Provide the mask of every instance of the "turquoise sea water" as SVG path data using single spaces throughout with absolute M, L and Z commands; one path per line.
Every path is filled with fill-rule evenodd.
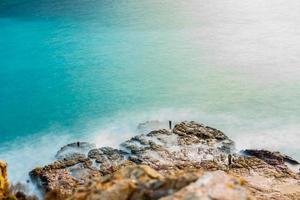
M 267 148 L 282 151 L 299 159 L 300 127 L 300 3 L 296 0 L 256 0 L 245 2 L 237 0 L 222 1 L 214 0 L 166 1 L 152 0 L 141 1 L 133 0 L 58 0 L 1 0 L 0 6 L 0 158 L 9 162 L 10 176 L 14 182 L 27 180 L 27 172 L 35 166 L 43 165 L 51 161 L 58 148 L 66 143 L 81 140 L 91 141 L 99 145 L 116 145 L 123 140 L 135 134 L 136 126 L 141 122 L 149 120 L 196 120 L 220 129 L 237 141 L 237 147 Z

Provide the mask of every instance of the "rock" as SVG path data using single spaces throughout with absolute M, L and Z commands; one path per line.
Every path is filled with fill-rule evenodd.
M 187 168 L 199 168 L 201 162 L 205 162 L 208 160 L 213 160 L 224 164 L 226 155 L 234 150 L 234 143 L 222 132 L 212 128 L 192 122 L 183 122 L 176 125 L 172 131 L 163 129 L 157 131 L 153 131 L 145 135 L 144 134 L 136 136 L 121 144 L 121 147 L 125 150 L 131 153 L 129 159 L 134 162 L 151 166 L 151 167 L 162 172 L 168 172 L 171 170 L 177 170 Z
M 247 190 L 243 185 L 244 184 L 244 180 L 229 175 L 222 171 L 218 171 L 214 172 L 207 172 L 194 183 L 192 183 L 186 187 L 175 193 L 166 197 L 161 198 L 161 200 L 185 200 L 189 199 L 198 200 L 196 199 L 202 200 L 206 199 L 225 200 L 247 200 L 252 198 Z
M 104 147 L 97 149 L 93 149 L 89 151 L 88 156 L 91 159 L 95 159 L 95 162 L 100 164 L 99 169 L 103 176 L 104 175 L 114 172 L 118 167 L 120 165 L 125 161 L 125 155 L 127 155 L 127 153 L 117 149 L 114 149 L 110 147 Z
M 268 164 L 273 165 L 283 165 L 284 163 L 285 162 L 296 165 L 300 163 L 299 162 L 292 158 L 279 152 L 273 152 L 266 150 L 260 150 L 247 149 L 242 151 L 242 153 L 246 155 L 254 156 L 267 162 Z
M 58 151 L 55 157 L 59 160 L 62 160 L 66 158 L 71 159 L 69 158 L 75 157 L 78 155 L 85 155 L 92 149 L 96 147 L 94 146 L 96 145 L 85 142 L 73 142 L 75 143 L 71 143 L 64 146 Z
M 0 160 L 0 199 L 4 199 L 4 197 L 6 197 L 8 195 L 9 191 L 9 183 L 7 175 L 7 164 L 4 162 Z
M 168 195 L 172 191 L 176 191 L 196 180 L 200 175 L 200 173 L 178 173 L 175 175 L 171 175 L 165 176 L 148 166 L 144 165 L 139 165 L 131 164 L 120 169 L 113 174 L 96 179 L 91 183 L 77 189 L 73 196 L 69 199 L 83 200 L 87 199 L 92 200 L 102 199 L 117 200 L 125 200 L 154 199 L 158 199 L 163 196 Z
M 245 186 L 248 190 L 252 196 L 253 196 L 257 199 L 293 199 L 300 199 L 300 187 L 299 183 L 300 179 L 299 175 L 294 173 L 285 165 L 272 165 L 268 163 L 261 159 L 251 156 L 247 156 L 235 155 L 233 158 L 234 161 L 230 167 L 226 172 L 237 177 L 242 177 L 245 181 Z M 285 188 L 294 188 L 288 190 Z
M 218 130 L 204 125 L 203 124 L 199 124 L 192 121 L 190 122 L 183 122 L 174 126 L 173 132 L 176 134 L 184 136 L 187 135 L 194 135 L 196 136 L 200 139 L 205 139 L 203 140 L 211 139 L 224 140 L 229 138 L 225 135 L 225 134 Z
M 66 158 L 62 161 L 58 161 L 52 164 L 46 166 L 42 168 L 37 168 L 31 171 L 30 174 L 31 179 L 41 188 L 46 192 L 55 191 L 59 192 L 63 196 L 67 196 L 72 194 L 73 189 L 87 181 L 96 176 L 100 176 L 100 172 L 93 168 L 91 160 L 88 159 L 81 156 L 71 158 Z
M 86 143 L 72 143 L 62 148 L 57 155 L 58 161 L 44 167 L 32 170 L 30 174 L 32 178 L 46 193 L 47 199 L 63 199 L 67 198 L 80 200 L 107 199 L 117 200 L 154 199 L 164 198 L 169 199 L 183 199 L 189 197 L 196 199 L 204 199 L 211 196 L 217 199 L 242 199 L 250 197 L 261 199 L 300 199 L 300 175 L 292 171 L 287 167 L 286 162 L 297 163 L 294 159 L 280 153 L 263 150 L 247 150 L 242 153 L 236 153 L 234 142 L 219 130 L 193 122 L 183 122 L 178 124 L 171 130 L 164 129 L 152 131 L 147 134 L 138 135 L 122 143 L 119 150 L 109 147 L 96 148 Z

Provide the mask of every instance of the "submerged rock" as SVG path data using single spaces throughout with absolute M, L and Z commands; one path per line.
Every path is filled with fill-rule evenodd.
M 78 155 L 85 155 L 92 149 L 96 147 L 95 145 L 90 143 L 84 142 L 73 142 L 75 143 L 71 143 L 64 146 L 58 151 L 55 157 L 59 160 L 67 159 L 71 159 L 77 156 Z

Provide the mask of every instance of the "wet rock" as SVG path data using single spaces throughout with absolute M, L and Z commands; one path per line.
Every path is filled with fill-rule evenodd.
M 111 162 L 123 160 L 126 153 L 117 149 L 114 149 L 110 147 L 104 147 L 97 149 L 93 149 L 89 151 L 88 156 L 89 158 L 94 159 L 99 163 Z
M 92 167 L 92 161 L 80 155 L 73 158 L 66 158 L 63 160 L 54 162 L 54 163 L 41 168 L 37 168 L 33 170 L 29 173 L 32 180 L 42 189 L 46 192 L 55 191 L 59 192 L 63 196 L 67 196 L 72 194 L 73 189 L 87 181 L 96 176 L 100 176 L 100 173 Z
M 116 149 L 114 149 L 110 147 L 103 147 L 101 148 L 89 150 L 88 157 L 91 159 L 95 159 L 95 162 L 99 164 L 99 169 L 103 176 L 104 175 L 114 172 L 118 167 L 120 165 L 125 161 L 125 157 L 127 154 L 126 152 Z
M 73 142 L 75 143 L 71 143 L 64 146 L 58 151 L 55 157 L 59 160 L 62 160 L 66 158 L 71 159 L 75 157 L 80 154 L 81 155 L 85 155 L 92 149 L 96 147 L 94 146 L 96 145 L 85 142 Z
M 280 153 L 257 150 L 248 150 L 242 154 L 235 153 L 234 142 L 219 130 L 193 122 L 183 122 L 178 124 L 171 130 L 162 129 L 153 131 L 133 137 L 121 144 L 120 149 L 116 149 L 108 147 L 92 148 L 87 144 L 82 144 L 84 150 L 78 149 L 81 144 L 73 143 L 62 148 L 58 153 L 58 161 L 42 168 L 35 169 L 30 173 L 32 178 L 47 192 L 47 196 L 53 196 L 57 199 L 63 199 L 67 197 L 74 199 L 90 200 L 97 199 L 131 199 L 158 199 L 163 197 L 168 198 L 181 199 L 184 195 L 198 199 L 202 199 L 211 195 L 217 199 L 226 199 L 219 191 L 224 190 L 231 199 L 242 199 L 251 196 L 258 199 L 300 199 L 300 175 L 290 170 L 285 163 L 297 163 L 293 159 Z M 208 174 L 209 178 L 202 177 L 204 171 Z
M 225 134 L 218 130 L 204 125 L 203 124 L 199 124 L 195 122 L 191 121 L 193 122 L 183 122 L 179 124 L 175 125 L 174 129 L 173 130 L 174 133 L 182 136 L 189 135 L 194 135 L 196 136 L 200 139 L 204 139 L 204 140 L 208 139 L 212 139 L 223 140 L 228 139 L 228 138 Z
M 212 128 L 192 122 L 183 122 L 174 126 L 174 130 L 168 130 L 164 129 L 151 132 L 145 135 L 139 135 L 138 137 L 134 137 L 127 141 L 121 144 L 121 147 L 131 153 L 129 159 L 137 163 L 148 165 L 161 172 L 165 171 L 189 168 L 199 168 L 202 161 L 211 160 L 216 160 L 217 162 L 224 163 L 226 155 L 234 150 L 234 143 L 222 132 Z
M 242 151 L 243 154 L 251 156 L 254 156 L 267 162 L 268 164 L 273 165 L 283 165 L 284 163 L 285 162 L 296 165 L 300 163 L 299 162 L 292 158 L 286 155 L 279 152 L 274 152 L 266 150 L 247 149 Z

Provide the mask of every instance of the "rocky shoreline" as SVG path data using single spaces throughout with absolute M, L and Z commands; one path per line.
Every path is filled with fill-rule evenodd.
M 264 150 L 253 150 L 249 149 L 239 152 L 235 148 L 234 142 L 219 130 L 194 122 L 181 122 L 170 130 L 163 129 L 153 131 L 133 137 L 129 140 L 122 143 L 118 149 L 107 147 L 96 148 L 95 145 L 83 142 L 69 144 L 61 148 L 57 153 L 55 162 L 46 166 L 33 169 L 30 173 L 31 180 L 45 193 L 45 199 L 67 199 L 90 200 L 98 199 L 121 200 L 155 199 L 168 200 L 174 199 L 178 200 L 189 199 L 226 199 L 230 200 L 249 199 L 300 199 L 300 173 L 293 171 L 287 165 L 291 165 L 299 168 L 299 163 L 291 157 L 275 152 Z

